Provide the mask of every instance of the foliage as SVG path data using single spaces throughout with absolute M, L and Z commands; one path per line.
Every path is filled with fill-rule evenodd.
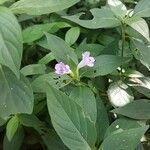
M 127 150 L 144 149 L 144 147 L 149 145 L 150 95 L 150 38 L 149 34 L 150 16 L 150 0 L 46 0 L 0 0 L 0 134 L 2 138 L 0 142 L 0 148 L 7 150 L 31 149 L 56 150 Z

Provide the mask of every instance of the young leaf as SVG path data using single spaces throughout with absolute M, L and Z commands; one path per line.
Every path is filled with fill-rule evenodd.
M 85 13 L 81 13 L 71 16 L 63 16 L 63 18 L 67 19 L 76 23 L 86 28 L 92 29 L 105 28 L 111 28 L 116 27 L 120 25 L 121 25 L 120 21 L 115 17 L 110 9 L 106 7 L 101 8 L 103 9 L 95 8 L 90 10 L 91 14 L 92 12 L 93 18 L 94 19 L 88 20 L 81 20 L 80 17 Z
M 44 32 L 54 33 L 58 31 L 58 30 L 63 28 L 70 27 L 70 25 L 64 22 L 53 22 L 55 23 L 50 23 L 35 25 L 28 27 L 25 29 L 24 28 L 22 35 L 23 33 L 23 42 L 26 43 L 30 43 L 35 41 L 36 40 L 40 39 L 44 34 Z
M 26 66 L 21 69 L 21 73 L 25 76 L 32 75 L 40 74 L 44 74 L 46 69 L 46 66 L 42 64 L 34 64 Z
M 148 0 L 140 0 L 135 7 L 134 12 L 136 16 L 145 17 L 150 17 L 150 1 Z
M 72 6 L 78 2 L 80 1 L 78 0 L 56 0 L 58 1 L 54 0 L 19 0 L 10 7 L 13 12 L 19 14 L 28 13 L 26 14 L 33 15 L 38 15 L 47 14 L 63 10 Z
M 95 123 L 96 123 L 97 115 L 96 100 L 94 94 L 88 87 L 80 86 L 81 87 L 77 87 L 72 90 L 70 94 L 70 98 L 75 101 L 79 106 L 80 104 L 80 106 L 84 112 L 87 118 L 88 118 Z
M 145 39 L 146 38 L 147 41 L 150 41 L 149 28 L 147 23 L 144 19 L 137 16 L 133 16 L 133 17 L 126 19 L 125 23 L 126 21 L 126 25 L 127 24 L 142 35 Z
M 150 119 L 150 101 L 145 99 L 139 99 L 141 100 L 136 100 L 123 107 L 112 110 L 113 114 L 114 113 L 120 114 L 134 119 L 142 119 L 146 120 Z
M 113 133 L 105 139 L 101 146 L 99 150 L 111 150 L 109 149 L 118 150 L 125 150 L 129 149 L 132 150 L 136 148 L 140 142 L 140 140 L 146 131 L 147 131 L 148 127 L 149 126 L 145 126 L 143 127 L 135 128 L 118 132 L 117 133 Z
M 25 113 L 29 114 L 32 113 L 33 107 L 33 93 L 30 85 L 28 81 L 25 77 L 21 75 L 20 81 L 11 70 L 6 67 L 2 67 L 1 65 L 0 70 L 0 89 L 1 93 L 0 100 L 0 116 L 3 118 L 7 117 L 12 114 Z
M 121 17 L 121 18 L 125 17 L 125 16 L 127 13 L 127 9 L 125 5 L 119 0 L 107 0 L 107 2 L 109 6 L 112 11 L 116 16 L 117 17 Z
M 102 75 L 106 75 L 111 73 L 115 70 L 121 65 L 122 59 L 120 57 L 113 55 L 101 55 L 97 57 L 96 58 L 96 62 L 94 66 L 95 67 L 83 69 L 83 73 L 82 76 L 89 77 L 94 77 Z
M 70 46 L 74 44 L 77 40 L 80 34 L 80 28 L 78 27 L 73 27 L 69 30 L 68 30 L 65 36 L 65 40 Z
M 60 137 L 66 146 L 71 149 L 83 149 L 90 150 L 95 147 L 94 146 L 96 141 L 96 133 L 94 123 L 89 120 L 86 116 L 81 108 L 75 101 L 71 99 L 66 95 L 60 91 L 55 89 L 50 86 L 48 86 L 47 91 L 47 101 L 49 113 L 51 117 L 52 123 L 57 133 Z
M 62 61 L 64 63 L 69 64 L 70 62 L 70 60 L 71 58 L 74 62 L 75 63 L 77 64 L 78 62 L 77 57 L 74 51 L 74 49 L 73 49 L 64 41 L 60 38 L 54 35 L 46 33 L 47 40 L 50 51 L 51 50 L 55 57 L 58 62 Z
M 133 94 L 131 90 L 128 86 L 129 85 L 127 85 L 121 81 L 117 81 L 119 82 L 115 82 L 110 85 L 108 89 L 108 96 L 111 104 L 115 107 L 120 107 L 124 106 L 129 103 L 133 101 L 134 99 Z
M 3 142 L 3 150 L 20 150 L 24 137 L 24 134 L 23 127 L 20 126 L 17 130 L 11 141 L 10 142 L 5 134 L 5 136 Z
M 11 12 L 10 10 L 4 7 L 0 7 L 0 63 L 8 67 L 19 77 L 19 70 L 21 62 L 22 56 L 22 35 L 21 30 L 16 18 L 15 17 Z
M 11 141 L 15 134 L 18 128 L 19 124 L 19 118 L 16 116 L 15 116 L 11 118 L 7 124 L 6 129 L 6 135 L 9 141 Z

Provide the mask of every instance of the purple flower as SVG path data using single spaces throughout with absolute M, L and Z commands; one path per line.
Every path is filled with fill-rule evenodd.
M 94 57 L 92 57 L 90 56 L 90 52 L 87 51 L 82 54 L 82 59 L 80 63 L 78 64 L 78 68 L 81 68 L 86 66 L 91 67 L 93 67 L 95 63 L 95 61 Z
M 56 64 L 55 67 L 55 73 L 59 75 L 62 75 L 71 73 L 70 67 L 69 66 L 64 64 L 63 62 L 60 62 Z

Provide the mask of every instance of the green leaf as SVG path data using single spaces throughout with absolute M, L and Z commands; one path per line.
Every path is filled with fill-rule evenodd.
M 135 7 L 134 12 L 134 13 L 136 16 L 145 17 L 150 17 L 150 1 L 148 0 L 140 0 Z
M 55 58 L 52 52 L 49 53 L 42 58 L 37 62 L 40 64 L 44 64 L 45 65 L 54 60 Z
M 80 34 L 80 28 L 78 27 L 73 27 L 69 30 L 68 30 L 65 36 L 65 40 L 69 45 L 73 45 L 77 40 Z
M 21 115 L 19 116 L 20 122 L 21 124 L 27 127 L 31 127 L 35 129 L 40 135 L 43 140 L 43 141 L 47 147 L 48 150 L 68 150 L 68 149 L 63 143 L 58 136 L 54 130 L 47 128 L 45 124 L 38 119 L 35 115 Z
M 45 74 L 38 77 L 34 80 L 33 79 L 32 85 L 33 91 L 36 92 L 45 93 L 46 91 L 47 84 L 49 84 L 54 87 L 58 89 L 63 87 L 69 84 L 71 80 L 71 78 L 70 77 L 66 75 L 62 76 L 58 76 L 58 75 L 52 72 L 52 73 Z
M 120 57 L 113 55 L 101 55 L 95 58 L 96 60 L 96 62 L 94 66 L 95 67 L 83 69 L 83 73 L 82 76 L 89 77 L 94 77 L 98 76 L 102 75 L 101 76 L 109 74 L 116 70 L 121 64 L 122 60 Z
M 71 48 L 65 41 L 58 37 L 54 35 L 50 34 L 47 33 L 46 35 L 48 43 L 49 49 L 51 50 L 55 57 L 58 62 L 62 61 L 63 62 L 67 64 L 71 63 L 70 62 L 70 60 L 71 58 L 74 62 L 75 63 L 77 64 L 78 62 L 77 57 L 74 51 L 75 50 Z
M 63 18 L 67 19 L 76 23 L 86 28 L 92 29 L 105 28 L 111 28 L 116 27 L 121 25 L 120 21 L 115 17 L 110 9 L 106 7 L 101 8 L 103 9 L 95 8 L 90 10 L 91 14 L 92 12 L 93 18 L 94 19 L 88 20 L 81 20 L 80 17 L 85 13 L 81 13 L 71 16 L 63 16 Z
M 22 35 L 21 30 L 16 18 L 15 17 L 10 11 L 10 10 L 4 7 L 0 7 L 0 63 L 8 67 L 19 77 L 19 70 L 21 62 L 22 56 Z
M 89 120 L 84 113 L 80 106 L 73 100 L 63 93 L 50 86 L 49 85 L 47 92 L 47 101 L 49 113 L 51 117 L 52 123 L 57 133 L 60 137 L 66 146 L 71 149 L 75 149 L 84 150 L 82 149 L 90 150 L 95 147 L 94 146 L 96 141 L 96 133 L 94 123 Z
M 95 123 L 96 123 L 97 115 L 96 100 L 94 94 L 88 87 L 80 86 L 75 88 L 71 91 L 70 96 L 70 98 L 76 102 L 82 109 L 84 112 L 87 118 L 88 118 Z
M 32 64 L 27 66 L 26 66 L 21 69 L 21 73 L 25 76 L 32 75 L 40 74 L 44 74 L 46 69 L 46 66 L 41 64 Z
M 75 51 L 78 57 L 78 58 L 82 58 L 82 53 L 86 52 L 87 50 L 92 54 L 90 55 L 94 57 L 97 56 L 103 51 L 104 47 L 103 45 L 97 44 L 82 44 L 78 46 Z
M 9 0 L 0 0 L 0 5 L 8 1 L 11 1 Z
M 140 142 L 140 140 L 144 134 L 147 130 L 149 126 L 145 126 L 143 127 L 135 128 L 127 130 L 122 131 L 115 133 L 112 134 L 105 139 L 100 148 L 100 150 L 111 150 L 109 149 L 118 150 L 132 150 L 136 148 Z
M 125 5 L 119 0 L 107 0 L 108 5 L 112 11 L 116 16 L 117 17 L 122 17 L 120 19 L 124 17 L 125 17 L 125 16 L 127 13 L 127 9 Z
M 120 107 L 124 106 L 129 103 L 133 101 L 134 99 L 133 94 L 130 88 L 130 87 L 121 81 L 117 81 L 119 82 L 115 82 L 111 84 L 110 85 L 108 89 L 108 96 L 111 104 L 115 107 Z
M 10 7 L 13 12 L 19 14 L 28 13 L 26 14 L 33 15 L 38 15 L 47 14 L 63 10 L 72 6 L 78 2 L 80 1 L 78 0 L 56 0 L 58 1 L 54 0 L 21 0 L 15 3 Z
M 112 110 L 113 113 L 121 114 L 121 115 L 129 117 L 135 119 L 146 119 L 144 120 L 150 119 L 150 100 L 142 99 L 134 101 L 131 103 L 130 103 L 127 105 L 123 107 Z
M 132 42 L 134 46 L 135 49 L 132 50 L 134 55 L 136 59 L 140 60 L 143 65 L 145 65 L 150 71 L 150 58 L 149 60 L 150 56 L 150 46 L 144 43 L 143 41 L 137 40 L 133 39 L 135 40 L 132 40 Z
M 127 24 L 142 35 L 143 37 L 147 39 L 147 41 L 150 41 L 149 30 L 148 24 L 147 23 L 144 19 L 137 16 L 133 16 L 133 17 L 126 19 L 125 22 Z
M 116 120 L 109 126 L 105 135 L 105 138 L 112 134 L 113 133 L 118 133 L 116 132 L 121 131 L 128 130 L 134 128 L 138 128 L 144 126 L 145 126 L 146 122 L 145 124 L 144 122 L 131 119 L 127 118 L 120 118 Z
M 53 22 L 55 23 L 50 23 L 35 25 L 28 27 L 25 29 L 24 28 L 22 35 L 23 33 L 23 42 L 25 43 L 29 43 L 34 42 L 34 41 L 39 39 L 43 36 L 45 32 L 54 33 L 58 31 L 58 30 L 63 28 L 70 27 L 70 25 L 64 22 Z
M 11 141 L 15 134 L 18 128 L 19 124 L 19 118 L 16 116 L 15 116 L 11 118 L 7 124 L 6 129 L 6 135 L 8 139 L 8 141 Z
M 11 70 L 6 67 L 2 67 L 1 65 L 0 70 L 0 89 L 1 93 L 0 100 L 0 116 L 3 118 L 7 117 L 12 114 L 22 113 L 26 113 L 28 114 L 32 113 L 33 107 L 33 95 L 32 90 L 29 83 L 27 79 L 21 75 L 20 81 Z
M 7 120 L 0 118 L 0 127 L 4 125 L 7 121 Z
M 3 143 L 3 150 L 20 150 L 24 137 L 24 132 L 22 127 L 20 126 L 17 130 L 11 141 L 9 141 L 6 135 L 5 135 Z
M 98 143 L 100 143 L 103 139 L 106 131 L 109 125 L 109 120 L 108 116 L 107 111 L 103 102 L 101 98 L 97 97 L 97 123 L 96 121 L 97 133 Z

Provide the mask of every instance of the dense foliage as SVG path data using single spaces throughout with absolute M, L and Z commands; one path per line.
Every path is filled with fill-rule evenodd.
M 150 41 L 149 32 L 150 0 L 47 0 L 0 0 L 0 149 L 9 150 L 68 150 L 142 150 L 149 146 L 150 139 L 149 129 L 150 111 Z

